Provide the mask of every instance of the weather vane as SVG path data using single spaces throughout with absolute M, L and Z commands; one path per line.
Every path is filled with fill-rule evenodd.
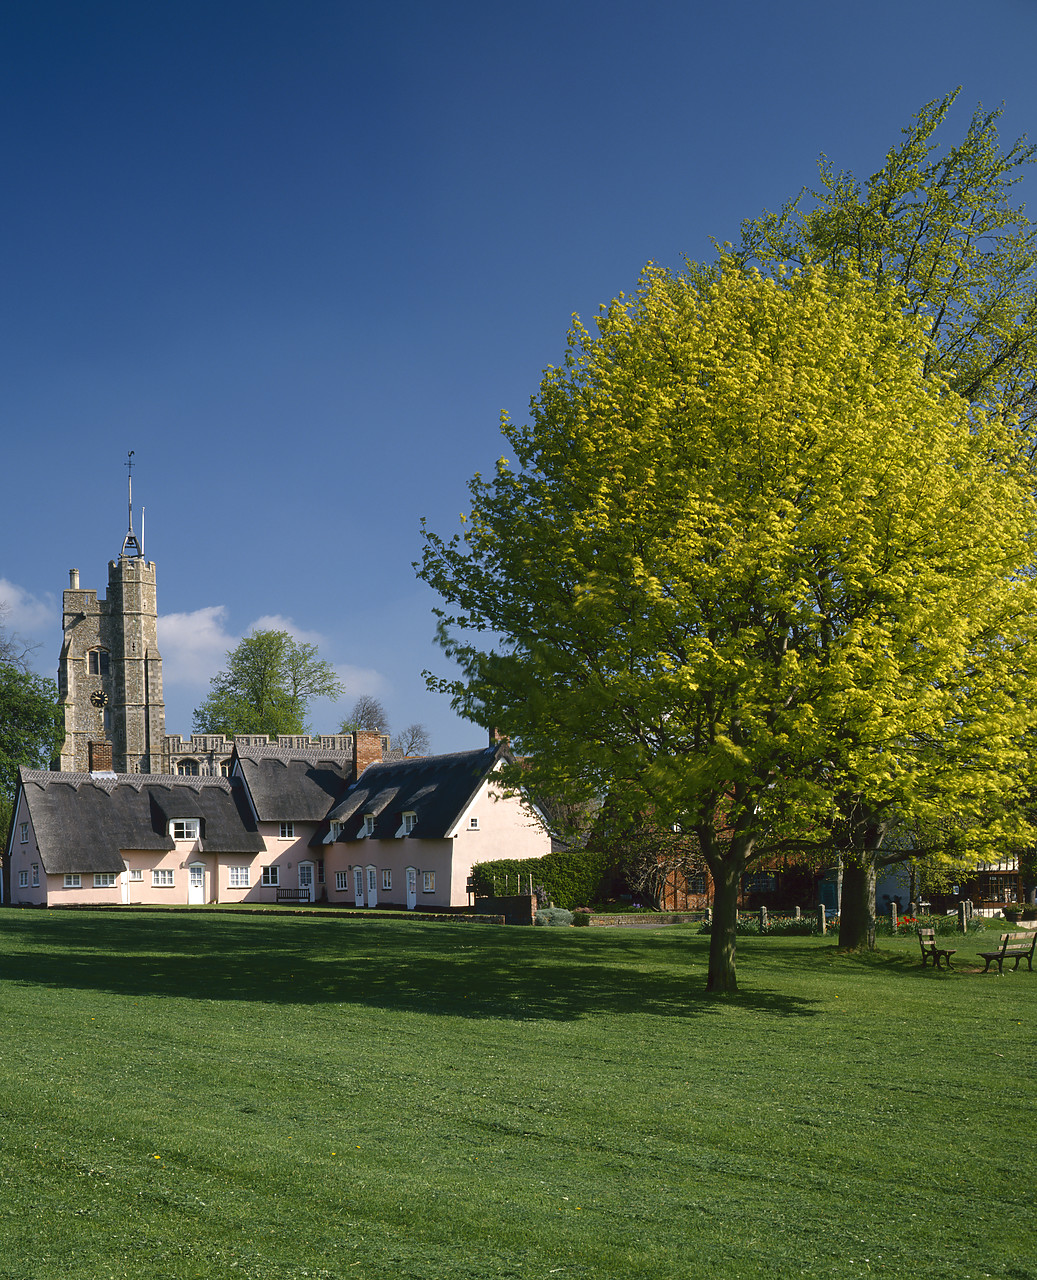
M 143 554 L 141 546 L 133 530 L 132 505 L 132 477 L 134 450 L 128 451 L 126 466 L 128 470 L 128 531 L 124 539 L 121 552 L 122 556 L 134 555 L 140 558 Z

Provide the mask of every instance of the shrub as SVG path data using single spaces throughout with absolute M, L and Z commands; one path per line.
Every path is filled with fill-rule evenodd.
M 549 926 L 566 927 L 573 924 L 573 913 L 565 909 L 559 908 L 542 908 L 536 912 L 535 926 Z
M 606 900 L 615 890 L 618 874 L 615 859 L 612 855 L 592 850 L 571 850 L 551 853 L 537 859 L 487 861 L 473 866 L 472 874 L 477 894 L 492 894 L 495 879 L 500 890 L 509 876 L 513 881 L 517 872 L 524 882 L 531 875 L 533 885 L 544 885 L 549 899 L 566 908 L 571 908 L 580 903 Z
M 592 912 L 590 908 L 582 907 L 574 908 L 572 915 L 572 924 L 576 926 L 589 927 Z

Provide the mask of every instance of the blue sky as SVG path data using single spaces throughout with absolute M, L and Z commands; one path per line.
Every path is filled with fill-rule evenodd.
M 635 286 L 642 265 L 711 256 L 710 237 L 735 239 L 740 220 L 781 204 L 814 178 L 819 151 L 862 176 L 874 171 L 919 106 L 963 85 L 945 135 L 961 134 L 976 103 L 1005 106 L 1002 138 L 1037 131 L 1037 4 L 1032 0 L 990 0 L 981 14 L 960 0 L 876 0 L 864 6 L 810 0 L 661 3 L 334 3 L 329 0 L 180 0 L 175 3 L 25 1 L 0 6 L 0 134 L 6 189 L 0 207 L 0 418 L 6 479 L 0 574 L 9 626 L 40 641 L 39 669 L 53 675 L 60 645 L 60 598 L 71 566 L 102 593 L 125 530 L 125 453 L 135 450 L 134 498 L 146 507 L 146 555 L 157 562 L 168 730 L 184 733 L 227 649 L 254 625 L 281 625 L 318 644 L 349 686 L 342 703 L 315 708 L 314 729 L 334 730 L 359 692 L 380 696 L 395 727 L 423 720 L 437 750 L 459 750 L 483 739 L 425 687 L 422 670 L 449 671 L 433 641 L 432 594 L 414 578 L 422 515 L 440 534 L 455 531 L 471 474 L 491 469 L 501 452 L 500 413 L 522 419 L 544 366 L 561 360 L 570 319 Z

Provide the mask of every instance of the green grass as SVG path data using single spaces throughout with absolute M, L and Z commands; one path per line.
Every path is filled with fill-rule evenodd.
M 0 911 L 0 1276 L 3 1280 L 214 1277 L 292 1278 L 673 1277 L 1037 1277 L 1034 1217 L 1037 974 L 923 973 L 913 935 L 863 959 L 837 956 L 830 938 L 747 938 L 739 941 L 740 996 L 720 1002 L 702 994 L 708 939 L 683 926 L 657 930 L 540 929 L 323 918 Z M 959 940 L 958 963 L 986 945 L 982 936 Z

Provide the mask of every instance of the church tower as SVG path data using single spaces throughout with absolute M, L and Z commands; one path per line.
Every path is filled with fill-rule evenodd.
M 63 593 L 63 640 L 58 673 L 59 698 L 63 708 L 66 734 L 59 765 L 63 771 L 113 770 L 118 773 L 163 772 L 165 722 L 160 655 L 157 642 L 157 604 L 155 563 L 145 560 L 132 526 L 132 457 L 130 453 L 129 528 L 118 559 L 110 561 L 107 598 L 98 600 L 96 590 L 81 590 L 78 569 L 71 569 L 69 587 Z

